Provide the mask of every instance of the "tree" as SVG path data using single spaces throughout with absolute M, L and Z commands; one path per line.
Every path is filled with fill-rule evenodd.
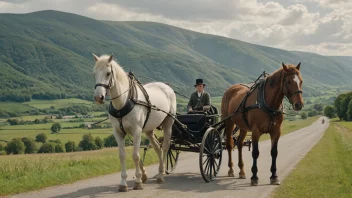
M 55 143 L 51 142 L 49 142 L 42 144 L 42 145 L 39 150 L 38 153 L 54 153 L 55 151 Z
M 106 138 L 104 138 L 104 146 L 107 147 L 117 147 L 118 145 L 114 136 L 115 135 L 111 135 Z
M 79 144 L 79 148 L 80 146 L 84 151 L 89 150 L 95 150 L 97 149 L 97 145 L 95 144 L 95 140 L 93 136 L 90 133 L 88 134 L 83 135 L 83 137 Z
M 35 138 L 37 139 L 34 141 L 39 142 L 45 143 L 47 140 L 47 135 L 43 133 L 38 134 Z
M 95 143 L 97 147 L 97 149 L 99 149 L 103 148 L 104 144 L 103 140 L 99 137 L 96 137 L 95 139 Z
M 336 117 L 335 116 L 335 108 L 333 106 L 329 105 L 325 107 L 324 110 L 324 115 L 330 118 Z
M 314 107 L 313 108 L 317 110 L 319 112 L 323 111 L 323 105 L 321 104 L 314 104 Z
M 306 112 L 302 112 L 301 114 L 301 118 L 304 119 L 306 119 L 308 117 Z
M 25 150 L 25 146 L 21 139 L 19 138 L 15 138 L 13 139 L 9 142 L 8 142 L 6 147 L 5 148 L 6 153 L 9 154 L 23 154 Z
M 341 108 L 342 101 L 346 96 L 346 94 L 339 94 L 341 95 L 337 95 L 339 96 L 335 99 L 334 104 L 337 115 L 338 116 L 341 121 L 343 117 L 343 112 Z
M 312 109 L 314 110 L 308 112 L 308 117 L 312 117 L 318 115 L 318 113 L 316 109 Z
M 76 147 L 75 142 L 73 141 L 68 141 L 65 145 L 66 152 L 74 152 Z
M 23 138 L 22 139 L 23 144 L 24 142 L 25 148 L 25 153 L 28 154 L 32 154 L 37 152 L 38 150 L 38 148 L 33 138 L 25 137 Z
M 64 146 L 60 143 L 56 143 L 54 147 L 55 149 L 55 153 L 60 153 L 65 152 Z
M 351 92 L 347 94 L 346 97 L 345 96 L 342 100 L 342 103 L 340 105 L 340 109 L 343 115 L 342 118 L 347 121 L 348 120 L 347 116 L 348 106 L 352 98 L 352 92 Z
M 61 124 L 57 122 L 53 124 L 52 125 L 51 129 L 52 133 L 59 133 L 61 129 Z

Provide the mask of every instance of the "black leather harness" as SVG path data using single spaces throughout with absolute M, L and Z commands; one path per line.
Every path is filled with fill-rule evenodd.
M 283 103 L 280 109 L 276 110 L 273 109 L 268 106 L 265 101 L 265 87 L 268 79 L 265 72 L 263 72 L 263 73 L 254 83 L 250 88 L 248 85 L 242 84 L 240 84 L 249 88 L 249 89 L 236 111 L 241 110 L 242 116 L 248 128 L 251 130 L 251 127 L 246 116 L 246 114 L 249 110 L 253 109 L 258 108 L 269 115 L 270 119 L 270 124 L 266 133 L 270 133 L 275 123 L 274 120 L 275 116 L 282 114 L 285 114 L 283 110 Z M 295 94 L 302 93 L 301 89 L 295 92 L 291 93 L 290 92 L 287 83 L 285 83 L 287 75 L 297 74 L 295 73 L 285 73 L 283 80 L 283 82 L 285 85 L 287 89 L 288 94 L 284 94 L 284 96 L 288 98 L 291 104 L 291 96 Z M 245 107 L 248 97 L 252 94 L 255 89 L 258 89 L 256 104 L 251 105 L 247 107 Z M 262 76 L 264 76 L 264 79 L 258 79 Z M 282 94 L 283 92 L 283 85 L 282 87 Z
M 119 97 L 120 96 L 125 93 L 125 92 L 116 97 L 112 98 L 109 105 L 108 112 L 110 115 L 118 119 L 120 123 L 120 129 L 121 129 L 123 133 L 127 134 L 125 130 L 124 129 L 122 122 L 122 118 L 132 111 L 136 104 L 139 104 L 147 107 L 147 115 L 143 125 L 142 129 L 144 128 L 149 118 L 152 107 L 151 103 L 150 102 L 149 96 L 146 91 L 142 85 L 135 77 L 132 73 L 133 72 L 129 72 L 128 77 L 130 86 L 128 90 L 128 96 L 127 100 L 125 104 L 122 108 L 118 110 L 113 107 L 112 100 Z M 138 99 L 138 93 L 136 85 L 140 88 L 142 92 L 145 97 L 147 102 L 142 101 Z M 111 78 L 108 85 L 102 84 L 100 83 L 95 85 L 95 89 L 97 86 L 101 86 L 107 89 L 107 92 L 109 88 L 110 90 L 112 77 Z M 111 70 L 112 75 L 110 76 L 113 76 L 113 70 Z

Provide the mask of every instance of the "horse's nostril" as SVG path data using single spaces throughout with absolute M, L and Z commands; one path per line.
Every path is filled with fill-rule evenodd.
M 104 100 L 104 96 L 100 96 L 100 99 L 103 100 Z
M 298 110 L 300 110 L 302 107 L 302 105 L 298 103 L 295 104 L 295 109 Z

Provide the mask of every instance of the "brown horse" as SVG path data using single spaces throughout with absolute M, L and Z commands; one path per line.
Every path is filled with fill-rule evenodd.
M 300 74 L 300 62 L 297 66 L 289 65 L 282 63 L 282 67 L 270 75 L 266 76 L 258 82 L 254 82 L 253 85 L 235 84 L 226 90 L 222 99 L 221 110 L 225 126 L 226 142 L 229 158 L 228 167 L 229 165 L 229 176 L 234 177 L 233 163 L 232 158 L 232 150 L 234 146 L 234 142 L 232 138 L 232 134 L 235 128 L 240 130 L 240 134 L 237 141 L 238 151 L 238 165 L 240 169 L 239 178 L 245 179 L 246 178 L 242 156 L 242 152 L 243 142 L 248 131 L 252 131 L 252 155 L 253 159 L 251 185 L 258 185 L 257 166 L 257 160 L 259 156 L 258 142 L 260 137 L 263 133 L 270 133 L 272 147 L 271 148 L 272 164 L 270 169 L 272 174 L 270 178 L 271 184 L 280 184 L 276 171 L 276 160 L 278 153 L 277 146 L 281 133 L 281 125 L 283 121 L 283 100 L 286 96 L 295 111 L 300 111 L 304 104 L 302 96 L 302 78 Z

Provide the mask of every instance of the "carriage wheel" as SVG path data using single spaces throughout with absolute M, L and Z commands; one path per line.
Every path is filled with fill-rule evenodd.
M 222 157 L 222 141 L 219 132 L 214 128 L 210 127 L 205 133 L 203 137 L 199 156 L 199 161 L 200 169 L 203 179 L 207 182 L 214 181 L 220 169 Z
M 178 159 L 180 152 L 179 150 L 174 150 L 173 151 L 172 146 L 171 144 L 167 154 L 166 159 L 166 168 L 165 170 L 166 174 L 172 174 L 176 167 Z

